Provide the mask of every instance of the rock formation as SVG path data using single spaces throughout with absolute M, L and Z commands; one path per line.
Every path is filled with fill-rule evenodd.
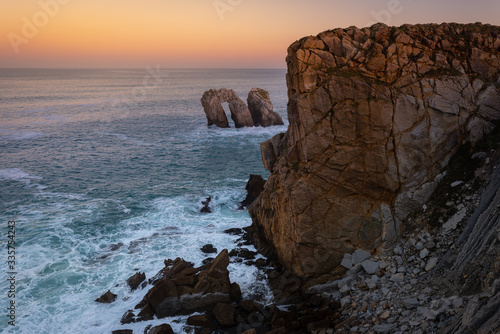
M 259 175 L 257 175 L 251 174 L 249 179 L 245 188 L 247 192 L 247 195 L 243 201 L 239 203 L 241 209 L 248 206 L 255 201 L 255 200 L 260 194 L 263 190 L 264 188 L 265 180 Z
M 255 88 L 250 92 L 248 97 L 249 107 L 237 95 L 234 91 L 223 88 L 219 90 L 211 89 L 203 94 L 201 101 L 203 107 L 208 121 L 208 125 L 214 125 L 224 128 L 230 127 L 224 110 L 222 106 L 222 102 L 228 102 L 232 120 L 234 121 L 236 128 L 258 126 L 283 125 L 280 115 L 273 111 L 273 106 L 270 100 L 269 93 L 263 89 Z
M 235 283 L 231 284 L 227 267 L 229 264 L 229 256 L 227 250 L 223 250 L 206 268 L 194 268 L 193 265 L 181 259 L 171 260 L 165 262 L 165 268 L 160 271 L 151 281 L 154 285 L 147 293 L 143 300 L 135 307 L 142 310 L 136 316 L 132 310 L 128 311 L 122 318 L 122 323 L 127 323 L 144 320 L 152 319 L 155 314 L 159 318 L 171 316 L 178 314 L 188 314 L 221 303 L 231 302 L 231 288 Z
M 237 95 L 234 91 L 223 88 L 224 89 L 217 90 L 213 89 L 205 92 L 201 100 L 209 125 L 215 124 L 219 127 L 225 128 L 229 127 L 228 121 L 224 110 L 221 103 L 228 102 L 232 118 L 237 128 L 248 126 L 253 126 L 252 116 L 247 106 Z
M 253 88 L 249 93 L 247 101 L 249 109 L 252 115 L 253 121 L 255 126 L 261 126 L 266 127 L 274 125 L 284 125 L 283 121 L 279 114 L 273 111 L 274 108 L 272 103 L 268 92 L 262 89 L 258 88 Z
M 272 172 L 262 194 L 249 208 L 258 245 L 271 244 L 274 252 L 284 267 L 302 278 L 323 277 L 327 279 L 337 272 L 345 254 L 352 254 L 355 249 L 364 249 L 372 253 L 399 240 L 402 221 L 428 200 L 442 176 L 441 172 L 458 148 L 466 141 L 475 142 L 494 129 L 494 122 L 500 118 L 500 27 L 479 24 L 404 25 L 398 28 L 377 24 L 369 28 L 337 29 L 301 39 L 289 47 L 287 56 L 288 114 L 290 124 L 287 132 L 276 136 L 261 145 L 264 166 Z

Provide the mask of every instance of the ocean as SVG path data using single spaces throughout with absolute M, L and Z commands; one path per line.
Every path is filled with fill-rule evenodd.
M 136 70 L 0 70 L 0 160 L 1 292 L 0 332 L 5 333 L 104 333 L 127 328 L 141 334 L 147 325 L 170 323 L 176 333 L 181 333 L 186 317 L 182 316 L 122 326 L 119 319 L 129 309 L 133 309 L 151 286 L 132 292 L 124 282 L 137 271 L 145 272 L 149 279 L 163 267 L 163 259 L 180 257 L 199 266 L 207 256 L 199 248 L 211 242 L 218 250 L 235 248 L 238 237 L 223 233 L 225 229 L 249 226 L 252 222 L 246 210 L 238 210 L 238 203 L 246 196 L 245 187 L 249 174 L 269 175 L 261 162 L 260 143 L 287 129 L 285 70 L 170 70 L 152 66 Z M 286 126 L 222 129 L 208 126 L 200 101 L 204 90 L 223 87 L 232 88 L 244 101 L 252 87 L 268 89 L 276 111 L 283 117 Z M 238 263 L 230 263 L 230 281 L 240 284 L 244 297 L 269 301 L 271 293 L 257 268 Z M 93 301 L 109 289 L 119 297 L 113 304 L 100 304 Z M 201 201 L 212 196 L 212 214 L 200 214 Z M 10 317 L 12 300 L 15 304 L 15 326 L 9 325 Z

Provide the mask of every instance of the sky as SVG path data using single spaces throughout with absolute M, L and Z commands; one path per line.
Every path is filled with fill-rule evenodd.
M 500 25 L 500 0 L 307 0 L 101 0 L 0 0 L 0 68 L 139 68 L 159 66 L 163 68 L 285 68 L 286 48 L 295 41 L 305 36 L 314 35 L 326 30 L 351 26 L 366 27 L 378 22 L 396 26 L 407 23 L 433 23 L 452 22 L 467 23 L 480 22 Z

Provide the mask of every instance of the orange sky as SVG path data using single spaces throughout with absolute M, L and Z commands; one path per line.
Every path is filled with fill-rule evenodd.
M 1 7 L 0 18 L 0 67 L 70 67 L 74 68 L 129 67 L 141 67 L 159 65 L 163 67 L 228 68 L 285 68 L 286 49 L 294 41 L 304 36 L 318 33 L 324 30 L 355 25 L 362 27 L 380 21 L 393 25 L 447 21 L 462 22 L 480 22 L 500 25 L 500 0 L 353 0 L 349 1 L 321 0 L 300 1 L 296 0 L 107 0 L 0 0 Z

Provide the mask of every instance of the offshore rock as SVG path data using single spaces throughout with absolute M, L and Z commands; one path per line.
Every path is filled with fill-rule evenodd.
M 234 91 L 223 88 L 219 90 L 211 89 L 203 94 L 201 101 L 203 107 L 208 121 L 208 125 L 215 125 L 222 128 L 227 128 L 229 125 L 225 112 L 222 106 L 222 102 L 228 102 L 232 118 L 237 128 L 254 125 L 250 111 L 246 105 L 237 95 Z
M 324 277 L 324 281 L 343 270 L 339 266 L 345 254 L 352 254 L 355 249 L 364 249 L 373 253 L 390 246 L 399 239 L 402 221 L 428 200 L 442 176 L 441 172 L 458 148 L 467 141 L 475 142 L 494 129 L 494 122 L 500 118 L 500 27 L 478 24 L 404 25 L 398 28 L 377 24 L 369 28 L 360 29 L 353 27 L 328 31 L 299 40 L 289 47 L 287 56 L 288 116 L 290 123 L 287 133 L 276 136 L 261 145 L 264 166 L 272 172 L 260 196 L 249 208 L 257 246 L 262 249 L 267 247 L 286 269 L 305 279 Z
M 232 120 L 235 122 L 235 128 L 259 126 L 283 125 L 283 121 L 279 115 L 273 111 L 273 107 L 269 93 L 265 90 L 258 88 L 253 88 L 250 92 L 248 98 L 249 107 L 240 99 L 234 91 L 230 89 L 223 88 L 219 90 L 212 89 L 204 93 L 201 100 L 202 105 L 208 121 L 209 126 L 214 124 L 219 127 L 224 128 L 230 127 L 224 110 L 221 103 L 228 102 Z
M 270 96 L 268 91 L 258 88 L 253 88 L 249 93 L 247 100 L 248 106 L 252 115 L 253 121 L 255 126 L 261 126 L 266 127 L 276 125 L 283 125 L 284 123 L 280 115 L 273 111 L 274 107 L 270 99 Z

